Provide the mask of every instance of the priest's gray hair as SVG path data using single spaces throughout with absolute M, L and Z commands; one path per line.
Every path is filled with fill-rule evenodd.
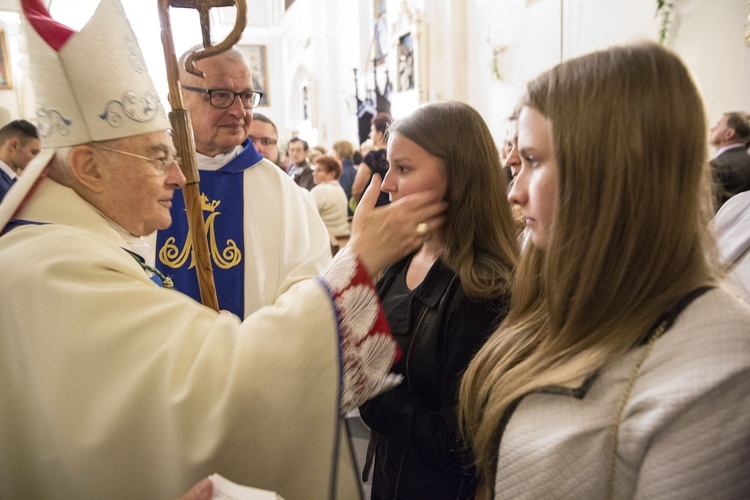
M 211 57 L 216 57 L 221 56 L 226 57 L 234 61 L 240 62 L 249 68 L 248 62 L 242 51 L 235 47 L 231 47 L 229 50 Z M 181 75 L 186 74 L 185 66 L 185 62 L 190 54 L 195 51 L 203 48 L 203 45 L 199 44 L 191 47 L 184 52 L 178 59 L 178 65 Z

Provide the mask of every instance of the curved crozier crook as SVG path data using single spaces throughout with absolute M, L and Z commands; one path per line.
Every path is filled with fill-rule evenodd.
M 193 51 L 187 58 L 185 62 L 185 71 L 202 78 L 206 75 L 195 67 L 195 63 L 199 60 L 219 54 L 228 50 L 239 41 L 246 26 L 247 20 L 247 6 L 245 0 L 233 0 L 235 6 L 237 10 L 235 24 L 232 30 L 224 40 L 216 45 L 210 45 L 206 46 L 204 41 L 204 48 Z

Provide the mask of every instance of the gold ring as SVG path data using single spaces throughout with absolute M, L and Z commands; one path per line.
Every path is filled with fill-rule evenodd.
M 416 232 L 419 237 L 423 237 L 428 233 L 428 229 L 429 229 L 426 223 L 422 222 L 417 225 Z

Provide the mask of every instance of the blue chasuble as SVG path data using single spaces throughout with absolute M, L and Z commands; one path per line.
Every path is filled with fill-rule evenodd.
M 200 170 L 200 184 L 201 200 L 219 307 L 244 318 L 244 204 L 243 181 L 244 171 L 261 161 L 263 157 L 257 153 L 251 141 L 245 141 L 243 151 L 227 164 L 215 171 Z M 191 242 L 182 190 L 177 190 L 174 195 L 171 213 L 173 221 L 171 227 L 157 232 L 156 268 L 173 280 L 175 288 L 201 302 Z

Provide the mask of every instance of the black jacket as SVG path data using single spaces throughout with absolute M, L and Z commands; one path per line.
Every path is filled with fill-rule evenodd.
M 456 275 L 438 260 L 430 270 L 420 286 L 412 292 L 409 304 L 408 331 L 406 335 L 394 335 L 404 351 L 402 358 L 394 367 L 394 372 L 404 374 L 405 380 L 401 385 L 360 406 L 361 417 L 373 432 L 371 448 L 375 445 L 375 462 L 373 476 L 372 499 L 457 499 L 472 498 L 477 486 L 470 460 L 459 439 L 457 425 L 457 398 L 461 377 L 473 356 L 507 314 L 509 296 L 503 296 L 491 300 L 475 301 L 466 296 Z M 383 298 L 401 271 L 411 261 L 410 256 L 385 271 L 378 285 L 379 295 Z
M 710 162 L 715 202 L 715 209 L 717 210 L 730 198 L 736 194 L 750 190 L 750 155 L 744 147 L 735 147 L 727 150 Z

